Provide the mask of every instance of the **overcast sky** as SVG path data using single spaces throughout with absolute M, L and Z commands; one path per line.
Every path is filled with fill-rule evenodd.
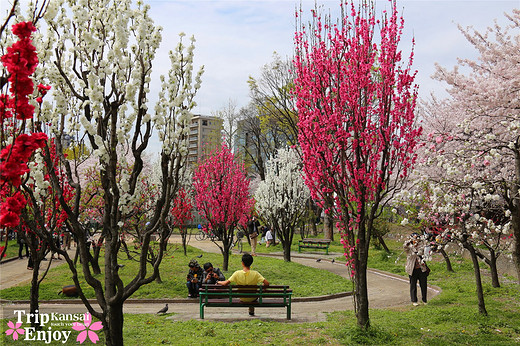
M 154 74 L 165 74 L 169 67 L 167 53 L 178 43 L 178 32 L 196 36 L 195 65 L 205 65 L 202 87 L 197 98 L 198 107 L 194 112 L 208 115 L 226 105 L 229 99 L 234 99 L 240 108 L 249 102 L 249 92 L 247 82 L 249 76 L 258 77 L 262 66 L 270 62 L 274 51 L 285 57 L 291 57 L 293 52 L 294 18 L 295 6 L 299 6 L 300 1 L 288 0 L 268 1 L 230 0 L 144 0 L 151 5 L 151 15 L 157 24 L 163 27 L 163 42 L 154 67 Z M 492 25 L 496 19 L 503 24 L 507 23 L 504 12 L 511 13 L 513 8 L 520 8 L 520 0 L 494 1 L 469 1 L 409 0 L 397 2 L 400 13 L 404 14 L 405 26 L 400 48 L 409 53 L 412 36 L 416 40 L 414 68 L 418 70 L 417 82 L 421 98 L 427 98 L 431 91 L 441 95 L 445 86 L 429 78 L 434 70 L 435 61 L 446 67 L 455 66 L 457 57 L 475 57 L 475 52 L 457 29 L 457 24 L 474 27 L 480 31 Z M 317 2 L 325 7 L 337 12 L 339 0 Z M 315 0 L 302 2 L 305 15 L 308 19 Z M 376 8 L 379 12 L 388 6 L 388 1 L 377 1 Z

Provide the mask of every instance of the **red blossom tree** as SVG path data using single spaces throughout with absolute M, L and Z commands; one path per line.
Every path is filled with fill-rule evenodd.
M 216 236 L 215 242 L 219 247 L 223 255 L 223 270 L 227 271 L 230 251 L 234 236 L 234 231 L 238 224 L 246 219 L 254 202 L 249 193 L 249 184 L 243 164 L 236 162 L 235 157 L 228 147 L 224 143 L 221 148 L 212 153 L 204 160 L 200 162 L 194 173 L 194 186 L 196 193 L 195 197 L 196 205 L 200 214 L 206 221 L 209 227 Z M 221 241 L 221 245 L 216 242 Z
M 178 227 L 180 232 L 185 256 L 187 255 L 187 240 L 186 223 L 194 218 L 192 213 L 193 207 L 192 197 L 186 192 L 184 188 L 181 188 L 178 193 L 173 202 L 171 210 L 171 215 L 173 227 Z
M 395 192 L 401 187 L 415 160 L 416 137 L 422 132 L 417 126 L 414 111 L 416 103 L 417 87 L 413 84 L 415 73 L 411 71 L 412 53 L 405 65 L 401 61 L 401 52 L 397 48 L 404 25 L 403 19 L 398 16 L 395 1 L 390 1 L 391 10 L 383 14 L 382 19 L 377 20 L 373 2 L 362 2 L 357 11 L 353 2 L 341 2 L 344 16 L 339 24 L 331 24 L 330 18 L 322 18 L 317 10 L 313 11 L 314 19 L 309 28 L 301 22 L 295 36 L 296 52 L 294 63 L 297 75 L 294 91 L 296 96 L 299 121 L 299 139 L 302 149 L 306 182 L 314 199 L 323 201 L 332 194 L 334 201 L 334 209 L 328 211 L 336 214 L 348 264 L 351 268 L 355 286 L 355 306 L 358 324 L 362 329 L 369 326 L 367 279 L 367 259 L 374 221 Z
M 20 189 L 22 178 L 25 174 L 30 172 L 28 165 L 37 149 L 45 147 L 47 136 L 30 125 L 34 114 L 34 106 L 30 104 L 30 97 L 34 91 L 34 85 L 31 76 L 34 72 L 38 63 L 38 58 L 30 37 L 36 29 L 32 22 L 22 22 L 12 26 L 12 33 L 18 37 L 17 41 L 7 48 L 7 53 L 0 58 L 8 78 L 6 83 L 1 85 L 2 88 L 8 85 L 8 92 L 0 92 L 0 228 L 14 228 L 20 224 L 20 215 L 27 202 L 26 197 Z M 42 98 L 45 94 L 49 87 L 39 85 L 38 90 Z M 8 243 L 6 243 L 0 256 L 2 258 Z

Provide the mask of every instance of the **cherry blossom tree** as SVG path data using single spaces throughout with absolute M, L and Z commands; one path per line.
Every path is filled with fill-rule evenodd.
M 517 276 L 520 283 L 520 197 L 519 193 L 520 179 L 520 91 L 518 87 L 520 80 L 517 70 L 520 45 L 520 10 L 516 9 L 510 14 L 505 14 L 510 24 L 502 28 L 497 23 L 482 33 L 470 28 L 460 28 L 461 32 L 479 53 L 478 60 L 459 59 L 459 65 L 451 71 L 439 66 L 434 77 L 448 84 L 449 99 L 444 102 L 448 111 L 443 114 L 437 113 L 439 121 L 450 122 L 455 125 L 444 132 L 439 131 L 432 134 L 441 141 L 448 139 L 456 150 L 449 151 L 457 157 L 457 161 L 443 163 L 448 169 L 457 172 L 464 166 L 467 182 L 478 182 L 493 192 L 494 198 L 501 200 L 505 209 L 511 216 L 511 228 L 514 238 L 513 255 L 516 265 Z M 460 72 L 459 66 L 466 69 L 468 73 Z
M 306 210 L 308 200 L 311 196 L 303 178 L 302 165 L 301 161 L 295 149 L 279 149 L 276 157 L 268 161 L 266 170 L 267 172 L 266 179 L 260 183 L 255 193 L 256 209 L 262 219 L 271 226 L 282 243 L 284 251 L 284 261 L 291 261 L 290 253 L 292 242 L 296 226 L 301 222 Z
M 358 326 L 366 329 L 369 325 L 367 278 L 367 259 L 374 221 L 395 192 L 399 190 L 414 164 L 417 139 L 422 129 L 417 126 L 414 111 L 416 103 L 417 88 L 413 84 L 415 73 L 411 71 L 412 55 L 404 64 L 398 46 L 404 24 L 403 19 L 398 17 L 395 1 L 389 1 L 390 8 L 378 21 L 373 2 L 362 2 L 357 10 L 353 2 L 341 2 L 343 17 L 337 25 L 321 17 L 318 10 L 313 11 L 313 22 L 307 26 L 301 20 L 295 36 L 296 52 L 294 63 L 297 75 L 294 91 L 296 96 L 299 121 L 299 141 L 302 149 L 306 184 L 310 189 L 312 197 L 323 202 L 330 195 L 334 200 L 334 207 L 326 211 L 336 214 L 348 264 L 351 268 L 355 287 L 355 304 Z
M 178 227 L 181 235 L 182 243 L 185 257 L 187 254 L 187 243 L 188 239 L 187 236 L 186 223 L 194 218 L 192 213 L 193 207 L 192 196 L 188 193 L 187 193 L 185 188 L 181 188 L 173 203 L 171 210 L 171 215 L 172 223 L 173 227 Z
M 107 345 L 123 344 L 123 303 L 140 287 L 153 281 L 158 277 L 165 246 L 160 246 L 153 259 L 149 257 L 152 234 L 158 234 L 160 244 L 166 244 L 169 233 L 166 224 L 172 202 L 180 186 L 180 179 L 186 167 L 187 155 L 187 136 L 192 115 L 191 110 L 195 105 L 194 98 L 200 86 L 202 69 L 195 75 L 193 71 L 194 37 L 187 44 L 182 33 L 178 45 L 170 53 L 171 67 L 167 75 L 161 77 L 162 90 L 154 112 L 149 111 L 148 102 L 151 85 L 152 64 L 161 39 L 161 28 L 156 27 L 149 15 L 149 7 L 141 2 L 101 0 L 95 1 L 72 1 L 58 0 L 50 3 L 45 16 L 47 32 L 40 32 L 38 49 L 42 63 L 40 78 L 52 81 L 55 92 L 51 103 L 44 103 L 40 119 L 43 129 L 56 139 L 56 150 L 69 184 L 75 190 L 74 199 L 68 203 L 64 200 L 58 177 L 50 171 L 51 187 L 58 193 L 61 206 L 67 214 L 66 226 L 77 238 L 80 251 L 81 267 L 86 283 L 94 289 L 99 309 L 86 300 L 74 262 L 65 254 L 81 299 L 90 313 L 102 321 Z M 81 207 L 83 188 L 78 165 L 65 159 L 62 139 L 67 133 L 81 148 L 87 143 L 97 161 L 100 174 L 102 201 L 101 234 L 104 238 L 104 282 L 92 274 L 88 261 L 87 226 L 82 222 Z M 140 202 L 139 186 L 146 174 L 144 167 L 144 154 L 154 130 L 157 134 L 161 145 L 159 156 L 160 166 L 160 180 L 157 197 L 153 202 L 148 222 L 143 230 L 138 272 L 130 281 L 124 282 L 119 274 L 118 255 L 121 245 L 121 233 L 126 219 L 134 210 L 135 204 Z M 49 152 L 44 150 L 45 164 L 52 164 Z
M 249 184 L 243 164 L 236 161 L 235 157 L 224 143 L 220 148 L 212 153 L 205 159 L 199 162 L 194 174 L 195 202 L 200 215 L 207 222 L 207 226 L 216 236 L 215 242 L 221 250 L 223 257 L 223 270 L 228 271 L 230 248 L 233 242 L 235 229 L 239 223 L 245 224 L 254 200 L 249 196 Z

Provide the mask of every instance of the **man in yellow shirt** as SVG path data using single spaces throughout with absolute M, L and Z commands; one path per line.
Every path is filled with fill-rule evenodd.
M 235 271 L 229 279 L 224 281 L 218 281 L 217 284 L 225 286 L 229 285 L 230 283 L 236 285 L 257 285 L 261 284 L 265 287 L 269 286 L 269 282 L 258 272 L 250 269 L 253 262 L 253 257 L 249 254 L 244 254 L 242 257 L 242 263 L 243 269 Z M 241 298 L 242 301 L 250 302 L 255 300 L 255 298 Z M 254 307 L 249 307 L 249 315 L 254 316 Z

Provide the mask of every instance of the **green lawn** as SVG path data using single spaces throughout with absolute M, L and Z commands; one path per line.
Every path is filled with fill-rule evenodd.
M 16 239 L 12 240 L 9 240 L 8 243 L 7 249 L 4 257 L 3 260 L 9 259 L 14 257 L 18 257 L 19 248 L 19 244 L 17 243 Z M 26 259 L 25 254 L 25 248 L 24 246 L 22 253 L 24 257 L 24 259 Z M 4 246 L 5 245 L 5 241 L 0 242 L 0 246 Z
M 331 273 L 275 258 L 263 257 L 256 257 L 252 268 L 259 271 L 273 285 L 288 285 L 293 289 L 295 297 L 308 296 L 314 296 L 351 291 L 351 282 L 334 274 L 335 278 L 331 280 Z M 222 254 L 203 253 L 197 249 L 189 247 L 187 256 L 184 256 L 181 246 L 171 245 L 167 255 L 161 264 L 161 273 L 162 283 L 153 282 L 140 288 L 131 298 L 184 298 L 188 295 L 185 283 L 186 275 L 189 269 L 187 265 L 190 259 L 196 258 L 201 266 L 206 262 L 210 262 L 216 267 L 222 268 Z M 63 298 L 56 293 L 64 286 L 73 284 L 68 266 L 64 265 L 50 270 L 47 276 L 40 286 L 40 300 Z M 28 299 L 31 285 L 24 285 L 1 290 L 0 299 Z M 120 256 L 120 263 L 125 266 L 118 271 L 122 276 L 123 282 L 127 283 L 133 278 L 132 274 L 137 271 L 137 262 L 126 260 L 124 256 Z M 228 278 L 234 271 L 241 268 L 241 255 L 230 256 L 229 271 L 223 273 Z M 94 290 L 85 284 L 84 289 L 88 298 L 94 298 Z M 321 283 L 325 281 L 331 281 L 325 288 Z M 101 267 L 103 271 L 103 261 L 101 257 Z M 195 257 L 202 254 L 202 258 Z M 79 282 L 85 282 L 81 278 Z

